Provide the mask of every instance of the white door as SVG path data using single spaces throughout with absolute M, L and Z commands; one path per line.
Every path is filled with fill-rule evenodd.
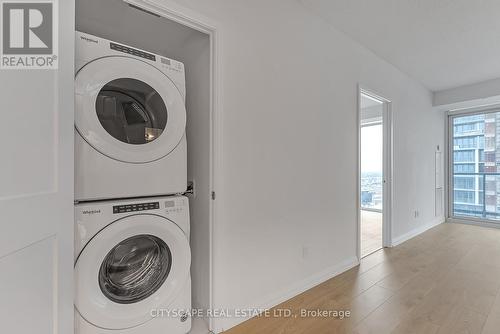
M 59 27 L 58 31 L 59 57 L 59 68 L 55 70 L 0 70 L 0 150 L 1 154 L 0 176 L 0 333 L 37 334 L 59 333 L 66 334 L 73 332 L 73 195 L 73 140 L 74 24 L 74 1 L 59 0 Z

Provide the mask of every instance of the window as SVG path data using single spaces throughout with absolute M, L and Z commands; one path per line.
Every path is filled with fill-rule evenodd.
M 474 190 L 475 188 L 475 177 L 473 176 L 463 176 L 465 177 L 459 176 L 455 176 L 454 181 L 455 189 L 458 190 L 458 189 L 463 190 Z
M 470 217 L 488 220 L 500 221 L 500 112 L 487 112 L 489 113 L 450 117 L 451 129 L 450 140 L 453 144 L 450 151 L 452 176 L 451 207 L 453 217 Z
M 470 163 L 461 163 L 463 164 L 456 163 L 458 164 L 454 164 L 454 169 L 455 173 L 474 173 L 475 169 L 475 168 L 474 164 Z
M 474 161 L 474 153 L 476 153 L 472 150 L 469 150 L 465 151 L 460 151 L 454 152 L 454 160 L 458 162 L 470 162 Z

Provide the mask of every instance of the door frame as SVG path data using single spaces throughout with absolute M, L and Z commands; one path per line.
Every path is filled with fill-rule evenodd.
M 210 43 L 210 144 L 210 187 L 212 195 L 212 199 L 210 202 L 209 235 L 210 251 L 209 257 L 210 261 L 209 266 L 210 270 L 209 277 L 210 281 L 209 286 L 209 297 L 210 308 L 215 309 L 214 294 L 214 260 L 213 256 L 214 252 L 214 232 L 216 228 L 216 223 L 222 209 L 223 171 L 223 163 L 222 149 L 223 137 L 222 72 L 221 68 L 222 60 L 222 30 L 219 24 L 211 19 L 191 9 L 179 5 L 173 1 L 167 0 L 122 0 L 131 5 L 173 21 L 208 35 Z M 210 330 L 213 330 L 216 326 L 216 319 L 211 316 L 206 319 Z
M 360 84 L 358 85 L 357 108 L 357 156 L 356 205 L 356 218 L 357 222 L 356 235 L 356 255 L 359 262 L 362 258 L 361 249 L 361 205 L 360 201 L 361 195 L 361 136 L 361 99 L 362 95 L 366 95 L 383 102 L 384 107 L 383 116 L 383 208 L 382 213 L 383 217 L 382 230 L 382 247 L 392 247 L 392 240 L 393 230 L 392 232 L 393 210 L 392 206 L 393 200 L 393 120 L 392 114 L 393 106 L 391 100 Z

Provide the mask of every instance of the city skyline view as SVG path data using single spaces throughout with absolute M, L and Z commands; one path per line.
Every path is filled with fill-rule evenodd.
M 383 126 L 381 122 L 377 124 L 362 126 L 361 131 L 361 207 L 367 209 L 382 210 L 383 188 L 382 184 L 383 174 Z

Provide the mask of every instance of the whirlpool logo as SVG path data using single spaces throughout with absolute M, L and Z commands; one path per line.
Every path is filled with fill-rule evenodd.
M 95 210 L 83 210 L 82 213 L 84 215 L 89 215 L 100 214 L 101 212 L 101 210 L 99 209 Z
M 98 44 L 99 43 L 98 40 L 93 39 L 85 36 L 80 36 L 80 40 L 81 39 L 85 41 Z
M 29 2 L 0 0 L 1 7 L 2 29 L 2 46 L 0 68 L 5 69 L 56 69 L 58 66 L 58 41 L 57 37 L 58 27 L 58 19 L 57 0 L 43 1 L 33 1 Z

